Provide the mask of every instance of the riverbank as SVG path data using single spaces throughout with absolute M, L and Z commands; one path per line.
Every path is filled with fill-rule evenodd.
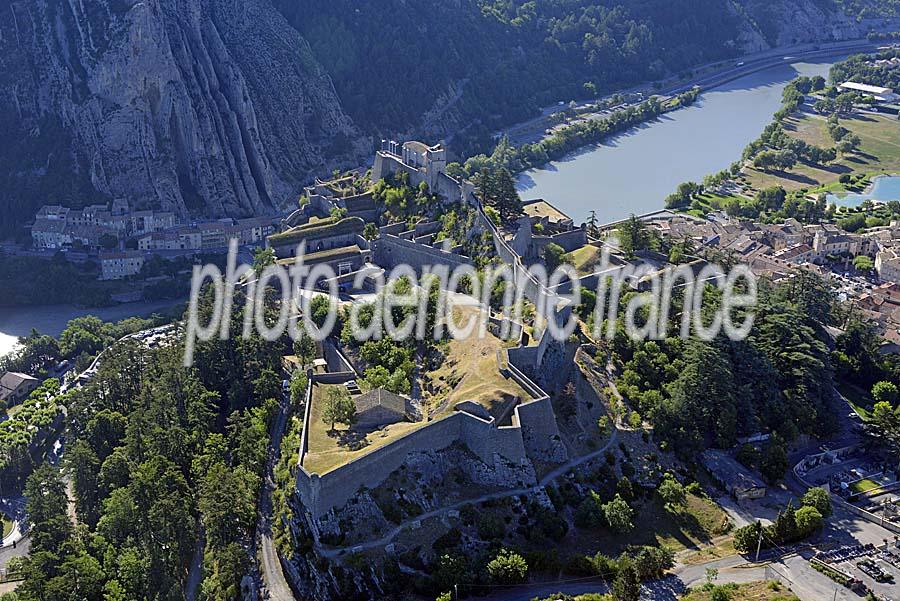
M 878 175 L 872 178 L 861 192 L 836 193 L 828 195 L 828 201 L 843 206 L 859 206 L 866 200 L 881 201 L 900 200 L 900 172 L 893 172 Z
M 166 313 L 170 311 L 180 311 L 187 299 L 150 302 L 127 303 L 103 308 L 84 308 L 67 305 L 33 306 L 29 307 L 0 307 L 0 357 L 12 352 L 18 344 L 18 338 L 27 336 L 33 327 L 40 333 L 57 337 L 63 331 L 70 320 L 85 315 L 94 315 L 105 321 L 117 321 L 131 317 L 145 317 L 155 313 Z
M 592 210 L 600 223 L 616 221 L 632 214 L 647 213 L 664 208 L 664 199 L 682 182 L 689 180 L 700 181 L 708 174 L 718 172 L 737 160 L 748 143 L 757 138 L 782 105 L 782 91 L 797 75 L 826 76 L 832 63 L 826 62 L 783 64 L 739 78 L 700 95 L 692 106 L 669 113 L 654 121 L 632 129 L 602 143 L 573 153 L 540 169 L 529 170 L 518 177 L 517 186 L 523 198 L 545 198 L 578 222 L 586 220 Z

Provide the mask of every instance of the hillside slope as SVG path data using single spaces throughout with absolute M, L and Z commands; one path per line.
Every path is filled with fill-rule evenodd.
M 871 22 L 844 15 L 844 6 L 856 15 L 890 12 L 891 0 L 547 0 L 540 2 L 517 0 L 106 0 L 0 0 L 0 232 L 3 236 L 19 231 L 42 203 L 76 206 L 126 197 L 135 207 L 160 207 L 184 215 L 235 216 L 270 213 L 294 203 L 304 182 L 335 167 L 352 165 L 371 152 L 373 139 L 390 136 L 453 140 L 456 149 L 467 150 L 490 141 L 490 131 L 533 115 L 539 106 L 585 94 L 585 83 L 602 92 L 689 69 L 693 65 L 775 45 L 815 39 L 843 39 L 863 36 Z

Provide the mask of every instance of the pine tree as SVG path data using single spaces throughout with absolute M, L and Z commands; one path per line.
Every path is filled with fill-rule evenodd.
M 624 554 L 619 560 L 618 564 L 618 573 L 613 585 L 613 594 L 616 601 L 640 601 L 640 582 L 638 573 L 631 558 Z

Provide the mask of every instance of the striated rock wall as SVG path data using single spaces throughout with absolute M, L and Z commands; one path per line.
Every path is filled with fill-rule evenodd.
M 528 110 L 522 105 L 507 115 L 502 109 L 517 99 L 471 79 L 479 74 L 462 69 L 473 58 L 454 32 L 483 27 L 495 32 L 497 24 L 484 23 L 470 3 L 441 4 L 437 14 L 418 6 L 405 15 L 421 28 L 408 32 L 415 40 L 432 24 L 443 42 L 428 59 L 428 89 L 413 92 L 389 78 L 360 77 L 373 88 L 346 85 L 348 75 L 401 69 L 408 54 L 332 56 L 322 50 L 366 42 L 383 51 L 401 42 L 391 33 L 338 27 L 342 22 L 319 18 L 310 36 L 321 54 L 316 55 L 300 32 L 324 10 L 319 4 L 294 0 L 7 0 L 0 4 L 0 204 L 0 233 L 27 222 L 40 204 L 57 203 L 73 206 L 125 197 L 136 207 L 170 209 L 182 215 L 237 216 L 271 213 L 294 205 L 304 182 L 335 167 L 357 165 L 371 154 L 372 140 L 361 133 L 451 140 L 475 125 L 475 131 Z M 897 30 L 897 19 L 847 17 L 834 0 L 721 0 L 732 18 L 726 19 L 717 39 L 736 54 L 804 42 L 861 38 L 870 30 Z M 522 59 L 522 48 L 508 54 L 509 43 L 487 44 L 484 53 L 514 62 Z M 348 104 L 356 107 L 359 125 L 348 118 L 325 64 L 329 64 Z M 351 24 L 361 9 L 349 6 L 337 16 Z M 718 0 L 708 5 L 712 15 L 726 12 Z M 539 69 L 522 73 L 521 79 L 541 77 Z M 528 88 L 552 85 L 539 79 Z
M 807 42 L 824 41 L 838 41 L 865 37 L 869 29 L 868 24 L 857 20 L 840 11 L 835 4 L 816 0 L 795 0 L 774 2 L 770 0 L 743 0 L 743 15 L 747 23 L 760 37 L 745 32 L 743 40 L 747 50 L 758 50 Z M 764 40 L 765 46 L 759 43 Z
M 57 201 L 74 205 L 94 200 L 125 198 L 138 207 L 161 207 L 183 215 L 238 216 L 267 213 L 294 203 L 307 177 L 367 153 L 370 146 L 343 111 L 329 77 L 314 59 L 305 41 L 266 0 L 22 0 L 0 5 L 0 122 L 4 144 L 0 178 L 10 185 L 3 192 L 13 207 Z

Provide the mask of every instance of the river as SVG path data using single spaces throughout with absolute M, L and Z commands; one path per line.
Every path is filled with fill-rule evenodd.
M 701 95 L 692 106 L 669 113 L 600 144 L 589 147 L 544 167 L 527 171 L 519 176 L 517 186 L 523 199 L 544 198 L 581 224 L 593 209 L 600 223 L 615 221 L 631 214 L 641 214 L 664 208 L 664 198 L 683 181 L 701 181 L 705 175 L 722 170 L 739 158 L 745 146 L 759 135 L 781 105 L 782 91 L 789 81 L 799 75 L 826 75 L 834 59 L 821 62 L 803 62 L 781 65 L 740 78 Z
M 689 180 L 699 181 L 707 174 L 721 170 L 740 157 L 743 148 L 760 133 L 780 106 L 783 87 L 797 75 L 826 75 L 831 62 L 787 64 L 746 76 L 704 94 L 690 107 L 672 112 L 603 143 L 574 153 L 567 158 L 521 175 L 517 183 L 523 198 L 545 198 L 580 223 L 586 219 L 590 210 L 595 210 L 601 223 L 663 208 L 664 199 L 681 182 Z M 33 327 L 42 333 L 58 335 L 69 320 L 80 315 L 92 314 L 107 320 L 117 320 L 136 315 L 145 315 L 172 306 L 172 302 L 128 304 L 99 309 L 83 309 L 67 306 L 0 308 L 0 357 L 15 348 L 18 337 L 27 335 Z
M 886 175 L 875 177 L 868 190 L 862 193 L 852 193 L 836 195 L 832 194 L 828 194 L 828 201 L 841 206 L 854 207 L 860 206 L 865 200 L 883 201 L 900 200 L 900 176 L 891 176 Z
M 134 316 L 148 316 L 155 312 L 162 312 L 186 301 L 162 300 L 164 301 L 129 303 L 101 308 L 86 309 L 68 305 L 13 307 L 0 307 L 0 357 L 14 350 L 18 343 L 18 338 L 29 334 L 33 327 L 41 333 L 58 336 L 65 328 L 68 321 L 76 317 L 87 315 L 94 315 L 106 321 L 116 321 Z

